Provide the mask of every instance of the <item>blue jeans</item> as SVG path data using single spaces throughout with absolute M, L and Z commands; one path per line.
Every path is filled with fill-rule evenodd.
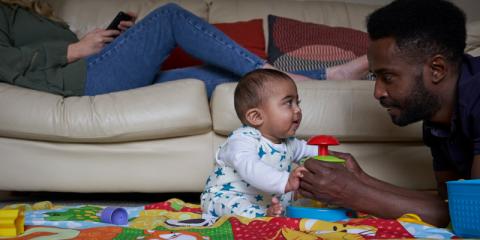
M 105 47 L 101 52 L 92 56 L 87 59 L 87 78 L 85 86 L 85 94 L 90 96 L 142 87 L 156 83 L 186 78 L 195 78 L 205 81 L 209 96 L 218 83 L 237 81 L 239 77 L 264 65 L 265 61 L 237 44 L 216 28 L 188 11 L 175 4 L 170 3 L 156 9 Z M 205 62 L 209 66 L 201 67 L 195 67 L 159 72 L 160 66 L 176 45 L 180 47 L 193 56 Z

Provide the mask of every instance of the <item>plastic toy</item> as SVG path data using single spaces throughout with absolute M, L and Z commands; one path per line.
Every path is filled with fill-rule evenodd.
M 10 209 L 6 210 L 0 210 L 0 237 L 11 237 L 19 235 L 23 233 L 24 231 L 24 221 L 25 223 L 24 215 L 24 211 L 21 209 Z
M 471 180 L 447 181 L 448 197 L 448 202 L 449 210 L 453 232 L 460 237 L 465 238 L 480 238 L 480 179 L 475 179 Z
M 336 209 L 324 208 L 305 207 L 299 206 L 295 206 L 289 205 L 291 206 L 287 206 L 286 213 L 287 217 L 298 218 L 302 218 L 317 219 L 327 221 L 333 221 L 331 222 L 338 221 L 348 219 L 348 210 L 341 208 Z
M 315 206 L 321 206 L 326 205 L 314 200 L 308 199 L 308 201 L 300 196 L 299 195 L 299 199 L 294 201 L 293 205 L 287 206 L 286 213 L 287 217 L 300 218 L 305 218 L 318 219 L 326 221 L 336 221 L 343 220 L 349 218 L 348 216 L 349 210 L 341 208 L 320 208 Z M 344 160 L 328 154 L 328 145 L 339 145 L 339 141 L 332 136 L 326 135 L 319 135 L 315 136 L 308 140 L 307 144 L 312 145 L 318 145 L 318 156 L 313 157 L 314 159 L 331 163 L 343 164 L 346 161 Z
M 339 141 L 335 138 L 333 136 L 325 135 L 317 135 L 319 136 L 315 136 L 308 140 L 307 144 L 312 145 L 318 145 L 318 156 L 312 157 L 315 159 L 322 161 L 334 163 L 343 163 L 346 161 L 344 160 L 331 155 L 328 155 L 328 146 L 331 145 L 339 145 Z
M 100 221 L 104 223 L 108 223 L 118 225 L 124 225 L 128 224 L 128 213 L 124 208 L 116 207 L 106 207 L 101 211 L 100 216 Z

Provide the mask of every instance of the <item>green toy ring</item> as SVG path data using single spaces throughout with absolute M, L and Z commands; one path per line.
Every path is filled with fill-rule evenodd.
M 313 158 L 317 160 L 331 163 L 345 163 L 345 160 L 343 159 L 338 158 L 334 156 L 328 155 L 324 155 L 326 156 L 314 156 Z

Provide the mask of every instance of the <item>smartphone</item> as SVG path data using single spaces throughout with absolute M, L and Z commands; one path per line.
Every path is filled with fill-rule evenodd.
M 129 15 L 122 11 L 120 11 L 113 20 L 108 26 L 106 29 L 109 30 L 119 30 L 118 25 L 119 25 L 121 21 L 128 21 L 132 19 L 132 16 Z

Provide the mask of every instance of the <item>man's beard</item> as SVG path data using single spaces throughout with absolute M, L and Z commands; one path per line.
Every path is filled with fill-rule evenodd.
M 405 99 L 403 106 L 397 101 L 388 99 L 380 99 L 381 104 L 386 107 L 395 107 L 401 110 L 399 115 L 395 116 L 391 115 L 392 122 L 399 126 L 405 126 L 412 123 L 423 120 L 429 119 L 440 109 L 441 105 L 439 97 L 435 95 L 428 91 L 423 83 L 423 73 L 420 72 L 415 78 L 415 83 L 411 90 L 409 94 Z

